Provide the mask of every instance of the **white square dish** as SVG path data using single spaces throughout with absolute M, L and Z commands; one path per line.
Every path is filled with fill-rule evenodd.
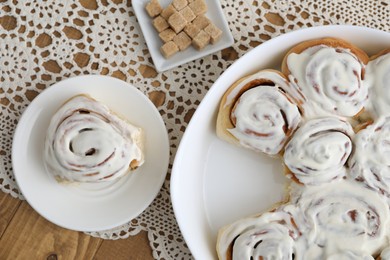
M 200 51 L 191 46 L 185 50 L 177 53 L 167 59 L 160 53 L 160 48 L 163 44 L 162 40 L 159 38 L 158 33 L 153 26 L 152 22 L 153 20 L 148 14 L 145 9 L 146 4 L 151 0 L 134 0 L 132 4 L 147 45 L 157 71 L 162 72 L 213 53 L 230 46 L 234 43 L 234 39 L 232 35 L 220 4 L 219 0 L 205 0 L 208 8 L 206 15 L 218 28 L 222 30 L 222 35 L 220 40 L 215 44 L 210 44 Z M 171 0 L 160 0 L 160 4 L 164 8 L 168 6 Z

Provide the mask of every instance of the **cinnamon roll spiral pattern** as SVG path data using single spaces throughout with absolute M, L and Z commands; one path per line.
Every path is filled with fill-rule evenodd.
M 142 130 L 134 126 L 115 115 L 104 105 L 85 95 L 79 95 L 66 102 L 55 114 L 52 118 L 48 129 L 45 144 L 44 157 L 47 168 L 59 181 L 80 182 L 97 182 L 113 180 L 122 176 L 131 170 L 136 168 L 143 163 L 142 139 Z
M 267 92 L 277 86 L 283 86 L 276 89 L 297 107 L 301 116 L 292 134 L 280 143 L 280 139 L 274 139 L 274 147 L 281 148 L 280 155 L 286 167 L 286 174 L 291 180 L 288 187 L 289 200 L 270 212 L 261 214 L 256 217 L 245 218 L 222 228 L 218 236 L 217 249 L 220 259 L 290 259 L 301 260 L 322 259 L 341 260 L 345 259 L 380 260 L 390 259 L 390 91 L 390 48 L 380 52 L 369 59 L 363 51 L 343 40 L 331 38 L 324 38 L 304 42 L 295 46 L 286 55 L 282 64 L 286 84 L 265 85 L 258 82 L 247 85 L 254 78 L 248 77 L 237 82 L 226 92 L 221 104 L 235 103 L 229 110 L 231 127 L 227 127 L 228 131 L 246 147 L 245 140 L 236 133 L 240 128 L 249 133 L 255 132 L 256 122 L 247 120 L 244 128 L 237 124 L 240 114 L 252 119 L 264 118 L 269 119 L 271 114 L 284 106 Z M 257 109 L 252 109 L 251 103 L 260 104 Z M 274 126 L 274 120 L 269 120 L 270 126 Z M 250 149 L 259 150 L 255 145 Z
M 349 123 L 340 119 L 332 117 L 314 119 L 307 122 L 297 130 L 290 142 L 286 145 L 283 158 L 286 165 L 295 179 L 300 183 L 309 185 L 316 184 L 327 183 L 334 179 L 345 175 L 345 168 L 343 167 L 351 153 L 352 145 L 351 137 L 354 133 L 352 128 Z
M 389 246 L 384 249 L 382 251 L 379 257 L 377 258 L 380 260 L 390 260 L 390 246 Z
M 295 226 L 291 215 L 278 209 L 274 211 L 265 213 L 260 216 L 243 219 L 236 222 L 221 231 L 222 235 L 217 243 L 217 249 L 220 254 L 220 259 L 274 259 L 291 260 L 295 251 L 294 244 L 294 240 L 298 237 L 299 233 Z
M 355 151 L 349 162 L 350 168 L 350 177 L 362 183 L 366 186 L 390 198 L 390 116 L 379 118 L 375 123 L 357 133 L 355 140 Z
M 351 182 L 347 180 L 339 180 L 331 185 L 327 184 L 323 185 L 306 187 L 305 189 L 299 188 L 292 192 L 292 214 L 296 223 L 302 234 L 297 241 L 297 246 L 306 257 L 298 257 L 298 259 L 327 259 L 326 257 L 331 255 L 344 253 L 347 255 L 353 252 L 358 255 L 378 255 L 387 243 L 387 232 L 389 221 L 389 208 L 386 204 L 385 200 L 377 193 L 365 188 L 357 183 Z
M 390 48 L 372 56 L 367 66 L 365 79 L 364 83 L 369 90 L 370 94 L 371 100 L 372 113 L 377 117 L 390 114 L 390 90 L 389 92 L 390 84 Z
M 349 251 L 344 251 L 346 252 L 338 253 L 334 254 L 327 257 L 327 260 L 374 260 L 374 258 L 370 255 L 361 254 L 357 254 L 353 252 Z
M 300 185 L 293 185 L 291 193 L 291 198 L 289 202 L 280 206 L 274 210 L 258 216 L 241 219 L 221 229 L 218 237 L 217 248 L 220 259 L 373 259 L 372 255 L 379 255 L 386 243 L 389 209 L 381 196 L 374 192 L 356 183 L 345 180 L 339 180 L 332 185 L 327 184 L 312 186 L 302 189 Z
M 220 111 L 217 121 L 217 134 L 222 138 L 230 142 L 258 151 L 271 155 L 275 155 L 279 153 L 285 144 L 288 138 L 295 130 L 300 122 L 301 116 L 299 110 L 292 97 L 288 94 L 292 89 L 285 77 L 275 71 L 265 70 L 245 78 L 232 86 L 226 93 L 220 106 Z
M 294 47 L 286 56 L 283 62 L 283 71 L 300 91 L 305 95 L 305 100 L 303 104 L 304 109 L 308 117 L 314 117 L 320 115 L 354 116 L 362 110 L 368 97 L 367 87 L 364 86 L 362 82 L 364 78 L 365 70 L 365 65 L 368 61 L 368 57 L 363 51 L 352 45 L 339 39 L 329 38 L 305 42 Z

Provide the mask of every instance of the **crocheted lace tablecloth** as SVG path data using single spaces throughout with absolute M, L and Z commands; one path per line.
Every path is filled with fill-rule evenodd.
M 365 26 L 386 31 L 390 31 L 390 0 L 279 0 L 254 1 L 250 0 L 222 0 L 221 4 L 235 40 L 234 46 L 203 58 L 162 73 L 156 72 L 132 7 L 131 1 L 115 0 L 66 0 L 60 1 L 0 0 L 0 94 L 1 114 L 0 131 L 1 135 L 0 154 L 0 190 L 20 199 L 24 199 L 18 187 L 12 172 L 11 157 L 12 136 L 20 115 L 29 104 L 42 90 L 63 79 L 82 74 L 100 74 L 113 76 L 133 84 L 154 102 L 166 123 L 170 139 L 171 155 L 169 171 L 163 187 L 154 201 L 140 216 L 123 226 L 103 232 L 88 234 L 108 239 L 126 238 L 143 230 L 147 231 L 154 257 L 168 259 L 190 259 L 191 255 L 182 237 L 174 216 L 170 200 L 169 183 L 171 166 L 182 135 L 198 105 L 213 83 L 226 68 L 249 50 L 266 41 L 281 34 L 304 27 L 332 24 L 348 24 Z

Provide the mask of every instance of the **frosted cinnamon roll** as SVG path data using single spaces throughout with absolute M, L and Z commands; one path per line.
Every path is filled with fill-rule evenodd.
M 352 117 L 358 114 L 363 109 L 368 96 L 367 88 L 362 83 L 365 73 L 365 65 L 368 61 L 367 54 L 355 46 L 343 40 L 334 38 L 324 38 L 322 39 L 310 40 L 301 43 L 292 48 L 285 57 L 282 64 L 282 71 L 306 97 L 306 101 L 302 105 L 305 111 L 306 117 L 314 117 L 320 115 L 335 115 Z
M 390 246 L 389 246 L 384 249 L 382 251 L 380 255 L 377 259 L 380 260 L 390 260 Z
M 367 187 L 390 198 L 390 116 L 379 118 L 375 123 L 357 133 L 354 141 L 355 145 L 355 150 L 349 161 L 350 171 L 350 177 L 363 184 Z
M 276 210 L 272 212 L 268 212 L 258 216 L 242 219 L 221 229 L 218 236 L 217 247 L 218 256 L 220 260 L 263 259 L 277 259 L 288 260 L 292 259 L 295 252 L 294 240 L 300 235 L 294 223 L 293 217 L 289 214 L 280 210 Z
M 365 79 L 364 83 L 369 90 L 371 103 L 370 104 L 374 114 L 378 117 L 382 115 L 389 115 L 390 113 L 390 53 L 390 48 L 385 50 L 384 50 L 375 55 L 371 57 L 369 62 L 367 66 Z
M 349 251 L 344 252 L 335 254 L 334 254 L 325 259 L 330 260 L 374 260 L 374 258 L 370 255 L 361 254 L 357 254 L 353 252 Z
M 111 111 L 107 107 L 88 96 L 84 95 L 78 95 L 69 100 L 55 113 L 50 122 L 45 141 L 44 156 L 45 163 L 49 172 L 53 174 L 58 181 L 79 182 L 99 182 L 112 180 L 118 178 L 135 169 L 143 163 L 142 130 L 119 117 Z
M 297 130 L 292 138 L 288 143 L 285 148 L 283 159 L 288 171 L 287 175 L 300 183 L 308 185 L 316 185 L 329 182 L 334 179 L 345 176 L 345 164 L 352 150 L 352 143 L 351 138 L 354 133 L 350 124 L 343 120 L 333 117 L 327 117 L 309 120 Z
M 348 251 L 353 252 L 357 255 L 365 256 L 378 255 L 388 242 L 389 208 L 383 198 L 377 193 L 362 186 L 355 182 L 341 179 L 331 184 L 326 184 L 315 186 L 308 186 L 303 189 L 297 184 L 298 189 L 293 190 L 291 194 L 291 202 L 294 206 L 290 212 L 294 217 L 295 222 L 302 234 L 296 241 L 297 253 L 305 253 L 305 258 L 297 254 L 297 259 L 326 259 L 330 256 L 344 253 Z
M 288 139 L 297 127 L 301 119 L 301 115 L 295 102 L 293 90 L 285 77 L 279 72 L 272 70 L 264 70 L 241 79 L 231 86 L 224 95 L 220 104 L 217 122 L 217 134 L 220 138 L 235 144 L 271 155 L 275 155 L 279 153 Z

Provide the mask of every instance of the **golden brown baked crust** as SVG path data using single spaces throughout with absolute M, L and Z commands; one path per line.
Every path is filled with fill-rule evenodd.
M 349 49 L 363 64 L 367 64 L 369 60 L 368 55 L 362 50 L 356 46 L 344 40 L 337 38 L 327 37 L 325 38 L 315 39 L 302 42 L 296 45 L 287 52 L 283 59 L 282 64 L 282 72 L 286 75 L 290 74 L 287 64 L 287 57 L 292 53 L 296 53 L 298 54 L 311 47 L 321 45 L 325 45 L 330 47 L 337 48 Z
M 262 78 L 258 78 L 249 82 L 241 87 L 237 94 L 230 100 L 227 99 L 230 94 L 239 87 L 241 83 L 253 75 L 252 74 L 238 80 L 232 85 L 228 89 L 223 96 L 220 103 L 217 118 L 216 128 L 216 132 L 218 137 L 233 144 L 239 145 L 241 143 L 227 130 L 235 127 L 231 119 L 231 113 L 233 108 L 237 101 L 244 92 L 252 88 L 262 85 L 275 84 L 271 80 Z M 263 71 L 267 71 L 279 74 L 282 77 L 288 81 L 286 77 L 279 71 L 270 69 L 262 70 Z
M 387 48 L 383 50 L 371 56 L 370 56 L 369 60 L 371 61 L 376 59 L 381 56 L 386 55 L 388 53 L 390 53 L 390 48 Z

